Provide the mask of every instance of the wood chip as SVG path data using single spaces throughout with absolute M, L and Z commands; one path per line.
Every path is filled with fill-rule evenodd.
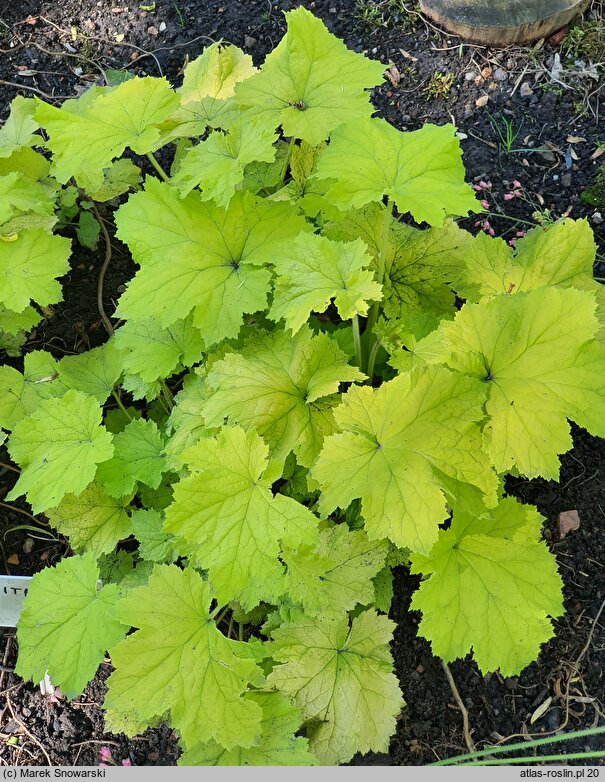
M 567 142 L 572 144 L 585 142 L 586 138 L 578 136 L 571 135 L 566 138 Z
M 413 62 L 417 62 L 418 58 L 414 56 L 405 50 L 401 49 L 399 49 L 399 50 L 403 57 L 412 61 Z
M 599 146 L 591 155 L 589 159 L 594 160 L 598 158 L 605 153 L 605 146 Z
M 7 559 L 7 564 L 18 566 L 20 562 L 18 554 L 15 553 L 10 555 Z
M 569 532 L 579 529 L 580 525 L 580 519 L 577 510 L 566 511 L 559 513 L 557 519 L 557 526 L 559 537 L 559 539 L 563 539 Z
M 400 72 L 397 67 L 393 64 L 385 73 L 385 75 L 394 87 L 398 86 L 401 80 L 401 76 Z
M 489 79 L 492 75 L 492 68 L 490 67 L 486 67 L 481 70 L 481 76 L 485 79 Z

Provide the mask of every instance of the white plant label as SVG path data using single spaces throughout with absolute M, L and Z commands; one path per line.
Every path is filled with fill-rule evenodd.
M 0 575 L 0 627 L 16 627 L 28 589 L 31 578 L 30 576 L 12 576 Z

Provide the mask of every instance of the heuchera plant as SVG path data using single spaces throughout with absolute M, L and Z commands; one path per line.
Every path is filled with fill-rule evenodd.
M 177 730 L 183 747 L 182 764 L 339 764 L 359 752 L 386 751 L 403 703 L 389 648 L 395 624 L 387 617 L 393 596 L 391 567 L 404 563 L 423 577 L 411 605 L 423 614 L 419 630 L 445 662 L 472 653 L 481 671 L 515 675 L 537 656 L 562 611 L 561 578 L 542 537 L 537 510 L 503 494 L 504 473 L 557 479 L 560 455 L 572 446 L 568 419 L 605 436 L 605 360 L 601 287 L 592 278 L 595 245 L 587 222 L 567 220 L 531 231 L 512 248 L 502 240 L 461 231 L 452 219 L 481 209 L 465 181 L 460 149 L 451 125 L 403 133 L 373 115 L 368 90 L 381 82 L 385 66 L 346 49 L 303 7 L 287 13 L 288 33 L 258 71 L 237 47 L 213 45 L 186 67 L 182 86 L 175 91 L 163 78 L 134 78 L 115 87 L 95 88 L 59 107 L 18 98 L 0 135 L 0 305 L 0 328 L 10 336 L 27 331 L 61 295 L 58 279 L 68 270 L 70 241 L 52 233 L 59 194 L 71 187 L 92 201 L 110 201 L 135 189 L 114 213 L 118 238 L 128 246 L 139 269 L 118 302 L 119 327 L 104 346 L 57 361 L 44 350 L 26 354 L 23 374 L 9 366 L 0 367 L 0 424 L 10 433 L 7 450 L 22 470 L 8 500 L 22 496 L 68 540 L 75 555 L 34 576 L 18 628 L 18 674 L 39 681 L 46 672 L 70 699 L 82 692 L 108 650 L 113 667 L 105 704 L 108 729 L 134 735 L 164 718 Z M 155 171 L 139 189 L 139 169 L 125 151 L 149 157 Z M 167 148 L 172 165 L 165 173 L 154 153 Z

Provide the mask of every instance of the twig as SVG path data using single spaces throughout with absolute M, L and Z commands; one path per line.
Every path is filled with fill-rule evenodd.
M 46 759 L 49 766 L 53 765 L 49 755 L 44 747 L 40 741 L 30 732 L 22 721 L 17 717 L 15 713 L 8 695 L 7 696 L 6 701 L 14 721 L 19 724 L 19 725 L 26 735 L 40 748 Z
M 19 469 L 3 462 L 0 462 L 0 468 L 6 469 L 14 472 L 18 474 L 21 473 Z
M 16 506 L 5 503 L 0 501 L 0 506 L 21 514 L 31 519 L 40 525 L 45 526 L 45 522 L 41 521 L 27 511 Z
M 13 672 L 8 668 L 7 663 L 8 659 L 13 636 L 9 634 L 5 636 L 7 640 L 2 662 L 2 664 L 0 667 L 0 688 L 2 688 L 4 684 L 4 678 L 6 672 Z
M 95 203 L 92 201 L 92 208 L 101 230 L 103 234 L 105 245 L 105 257 L 99 274 L 97 288 L 97 304 L 99 313 L 104 326 L 109 336 L 113 335 L 114 329 L 110 321 L 105 312 L 103 302 L 103 292 L 105 276 L 112 256 L 111 243 L 107 229 Z
M 0 84 L 11 87 L 27 91 L 33 92 L 41 96 L 49 102 L 58 102 L 72 98 L 74 96 L 52 96 L 35 87 L 4 80 L 0 79 Z
M 469 727 L 469 718 L 468 711 L 463 702 L 448 665 L 441 659 L 441 664 L 445 673 L 452 693 L 462 714 L 463 722 L 463 730 L 465 742 L 469 752 L 474 753 L 476 749 L 471 737 Z

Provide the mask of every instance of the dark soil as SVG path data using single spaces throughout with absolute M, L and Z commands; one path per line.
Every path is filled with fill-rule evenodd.
M 353 0 L 319 0 L 304 3 L 352 48 L 393 65 L 392 78 L 373 93 L 380 114 L 397 127 L 412 130 L 426 122 L 445 123 L 454 120 L 460 132 L 469 181 L 494 183 L 485 196 L 495 214 L 488 219 L 498 235 L 514 238 L 536 210 L 550 209 L 554 219 L 565 213 L 590 219 L 601 254 L 605 243 L 604 224 L 580 199 L 603 159 L 591 158 L 604 134 L 605 89 L 588 75 L 568 77 L 564 87 L 549 78 L 557 53 L 565 65 L 565 36 L 530 49 L 517 47 L 500 50 L 464 45 L 455 37 L 440 33 L 415 13 L 385 11 L 385 3 L 366 2 L 366 9 L 376 5 L 385 23 L 373 26 L 363 19 Z M 565 583 L 566 616 L 556 623 L 556 636 L 544 646 L 541 657 L 518 677 L 503 680 L 497 673 L 482 677 L 470 659 L 450 665 L 469 717 L 474 740 L 478 747 L 517 737 L 605 724 L 604 617 L 594 624 L 605 597 L 605 443 L 575 428 L 573 451 L 562 457 L 561 483 L 507 479 L 507 490 L 525 502 L 535 503 L 546 518 L 545 535 L 556 554 Z M 160 0 L 153 3 L 125 0 L 68 0 L 58 3 L 35 0 L 0 0 L 0 118 L 7 115 L 9 102 L 18 92 L 50 99 L 72 96 L 102 78 L 103 68 L 126 68 L 137 74 L 164 75 L 176 85 L 186 57 L 193 59 L 209 41 L 221 38 L 248 50 L 259 65 L 286 30 L 282 12 L 301 3 L 265 0 Z M 127 759 L 138 765 L 174 765 L 179 750 L 170 728 L 160 727 L 132 740 L 103 733 L 102 699 L 110 665 L 105 663 L 82 697 L 71 703 L 50 701 L 9 672 L 0 672 L 0 763 L 24 765 L 62 764 L 96 765 L 100 745 L 109 745 L 117 762 Z M 399 568 L 391 617 L 398 622 L 393 649 L 397 671 L 407 703 L 388 755 L 370 755 L 355 761 L 361 764 L 422 764 L 465 752 L 461 717 L 440 663 L 416 632 L 418 617 L 407 609 L 418 580 Z M 77 248 L 72 258 L 72 271 L 62 280 L 65 300 L 32 334 L 25 350 L 47 349 L 59 357 L 102 343 L 106 337 L 96 305 L 97 280 L 104 253 L 102 241 L 97 252 Z M 32 521 L 16 510 L 1 507 L 0 536 L 5 572 L 28 574 L 56 561 L 68 551 L 64 541 L 38 539 L 10 528 Z M 112 239 L 112 261 L 104 286 L 104 307 L 111 317 L 122 286 L 136 271 L 125 248 Z M 556 526 L 558 512 L 577 509 L 582 526 L 560 541 Z M 13 666 L 17 650 L 12 630 L 5 630 L 0 647 L 0 664 Z M 605 748 L 604 740 L 557 745 L 561 750 L 588 751 Z M 435 72 L 453 76 L 450 91 L 435 96 Z M 0 488 L 8 490 L 16 477 L 6 466 L 0 466 Z M 500 141 L 508 121 L 516 135 L 509 151 Z M 522 198 L 503 199 L 515 179 L 521 183 Z M 544 715 L 531 724 L 532 714 L 549 696 L 552 700 Z M 485 217 L 466 220 L 466 227 L 475 230 Z M 603 14 L 602 4 L 594 2 L 592 15 Z M 596 272 L 603 277 L 605 268 L 600 262 Z

